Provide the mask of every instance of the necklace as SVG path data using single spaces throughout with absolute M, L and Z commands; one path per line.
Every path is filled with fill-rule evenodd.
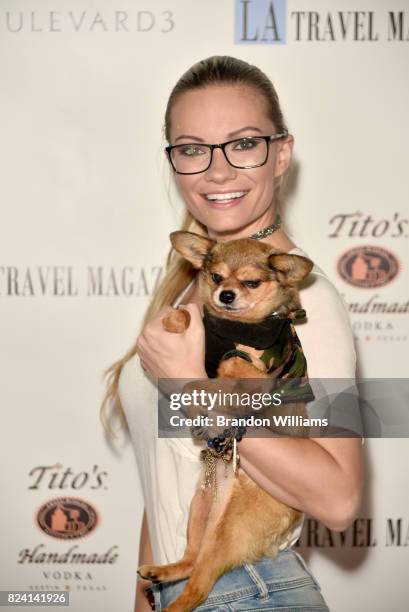
M 281 227 L 281 219 L 279 214 L 277 212 L 276 220 L 270 225 L 249 236 L 250 239 L 258 240 L 270 235 Z

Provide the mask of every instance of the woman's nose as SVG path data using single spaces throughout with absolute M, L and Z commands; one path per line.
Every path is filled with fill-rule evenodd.
M 218 148 L 213 150 L 213 155 L 211 164 L 209 168 L 206 172 L 206 177 L 212 180 L 222 180 L 225 178 L 229 178 L 234 177 L 236 173 L 236 169 L 230 165 L 225 156 L 222 149 Z

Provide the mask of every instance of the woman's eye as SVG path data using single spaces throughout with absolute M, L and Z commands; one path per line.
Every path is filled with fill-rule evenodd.
M 247 281 L 242 281 L 242 284 L 247 287 L 253 289 L 258 287 L 261 283 L 261 281 L 259 280 L 249 280 Z
M 257 144 L 257 140 L 249 138 L 248 138 L 237 141 L 235 148 L 237 150 L 246 150 L 254 148 Z
M 215 284 L 220 284 L 222 282 L 223 278 L 220 274 L 214 273 L 212 273 L 211 276 L 212 279 Z
M 190 157 L 197 156 L 203 154 L 203 152 L 199 147 L 191 145 L 187 145 L 189 146 L 179 148 L 179 153 Z

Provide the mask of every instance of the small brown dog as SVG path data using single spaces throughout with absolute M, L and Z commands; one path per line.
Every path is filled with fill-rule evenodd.
M 234 349 L 232 353 L 215 345 L 224 356 L 215 370 L 217 378 L 234 379 L 250 379 L 278 377 L 286 378 L 300 372 L 300 362 L 304 367 L 303 376 L 306 376 L 306 363 L 290 317 L 301 308 L 297 286 L 311 271 L 313 263 L 304 257 L 278 252 L 267 244 L 251 239 L 240 239 L 227 242 L 217 242 L 191 232 L 173 232 L 170 237 L 174 248 L 199 271 L 199 292 L 215 334 L 226 329 L 233 321 L 239 323 L 239 342 L 228 341 L 227 349 Z M 190 612 L 206 600 L 215 582 L 226 572 L 246 563 L 252 563 L 267 555 L 275 558 L 281 545 L 286 543 L 302 513 L 276 500 L 252 480 L 232 460 L 227 473 L 225 460 L 215 462 L 216 477 L 220 483 L 216 499 L 211 488 L 200 482 L 191 503 L 187 531 L 187 546 L 183 557 L 180 561 L 163 566 L 141 565 L 137 571 L 140 576 L 154 582 L 165 582 L 189 579 L 183 591 L 175 601 L 166 608 L 167 612 Z M 176 309 L 162 321 L 166 330 L 181 334 L 188 326 L 190 321 L 188 311 Z M 208 343 L 206 343 L 206 370 L 211 378 L 212 361 L 208 359 Z M 298 402 L 293 414 L 303 414 L 304 404 Z M 204 430 L 197 427 L 193 434 L 204 439 Z M 199 387 L 209 389 L 209 384 L 217 382 L 209 378 Z M 246 344 L 247 337 L 256 336 L 256 342 Z M 273 346 L 268 343 L 272 333 Z

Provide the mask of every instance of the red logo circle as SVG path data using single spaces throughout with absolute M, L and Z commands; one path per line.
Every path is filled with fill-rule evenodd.
M 347 251 L 338 259 L 337 270 L 341 277 L 348 283 L 354 286 L 362 288 L 371 288 L 380 287 L 388 284 L 395 278 L 399 271 L 399 263 L 397 257 L 384 248 L 376 246 L 359 246 Z
M 89 503 L 77 498 L 65 497 L 61 497 L 50 500 L 42 505 L 37 512 L 36 519 L 38 525 L 44 533 L 53 537 L 61 539 L 74 539 L 84 537 L 94 530 L 99 522 L 97 512 Z

